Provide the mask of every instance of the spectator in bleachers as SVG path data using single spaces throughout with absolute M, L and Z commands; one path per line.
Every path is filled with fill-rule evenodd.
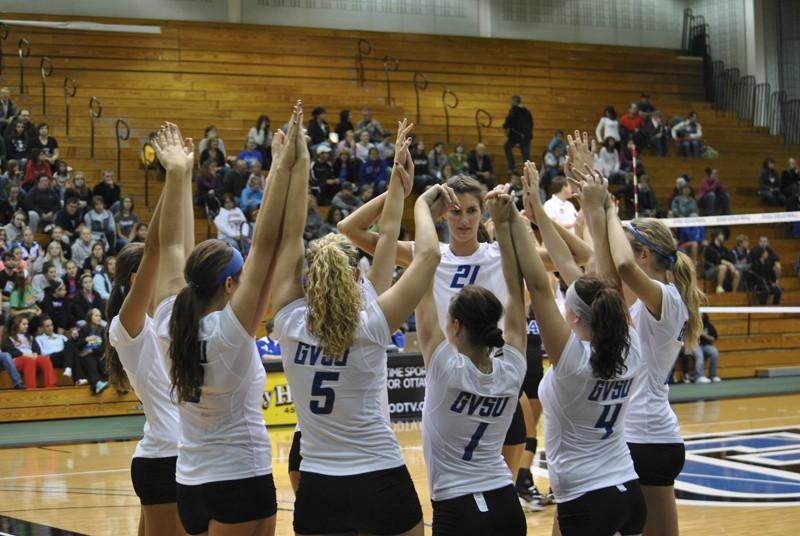
M 310 147 L 313 152 L 321 144 L 329 145 L 329 140 L 330 128 L 326 119 L 327 116 L 326 111 L 323 107 L 317 107 L 313 109 L 311 121 L 308 124 L 307 133 L 310 138 Z
M 82 214 L 92 201 L 92 191 L 87 187 L 84 173 L 80 171 L 76 171 L 72 177 L 72 183 L 65 194 L 67 198 L 72 197 L 79 200 L 78 201 L 79 208 Z
M 651 103 L 649 94 L 643 92 L 641 93 L 639 103 L 638 101 L 637 106 L 639 113 L 643 118 L 646 122 L 656 111 L 655 106 Z
M 567 144 L 565 139 L 563 130 L 558 129 L 554 134 L 549 143 L 547 148 L 547 152 L 554 152 L 556 147 L 560 147 L 562 156 L 567 154 Z
M 673 198 L 671 205 L 671 217 L 677 218 L 697 216 L 699 212 L 698 204 L 692 194 L 691 188 L 685 180 L 684 180 L 681 187 L 680 195 Z
M 373 118 L 370 108 L 364 108 L 362 111 L 362 120 L 357 124 L 356 129 L 358 133 L 366 131 L 369 135 L 369 141 L 376 143 L 382 139 L 383 135 L 383 129 L 379 121 Z
M 719 351 L 713 344 L 718 338 L 718 334 L 707 313 L 702 314 L 703 329 L 700 335 L 698 343 L 692 351 L 695 363 L 695 382 L 703 384 L 714 382 L 720 382 L 721 378 L 717 374 Z M 705 374 L 704 361 L 706 357 L 709 361 L 709 373 L 707 377 Z
M 217 165 L 213 162 L 207 162 L 201 165 L 200 174 L 197 179 L 197 190 L 195 200 L 196 205 L 208 210 L 213 215 L 219 211 L 220 204 L 219 197 L 222 191 L 222 182 L 217 171 Z
M 30 285 L 31 292 L 37 304 L 43 301 L 47 289 L 50 287 L 61 283 L 61 281 L 54 266 L 50 263 L 44 263 L 42 273 L 34 275 Z
M 218 133 L 216 127 L 213 125 L 209 125 L 205 130 L 203 139 L 199 142 L 197 150 L 201 153 L 206 149 L 210 140 L 214 139 L 218 140 L 218 146 L 221 151 L 225 154 L 227 154 L 224 142 L 221 138 L 218 137 Z
M 712 241 L 706 247 L 704 251 L 704 275 L 705 279 L 716 283 L 716 293 L 720 294 L 725 292 L 725 286 L 729 284 L 732 291 L 739 290 L 740 274 L 733 263 L 734 259 L 730 252 L 724 245 L 725 237 L 725 233 L 722 229 L 714 232 Z
M 114 249 L 116 232 L 115 221 L 112 213 L 106 209 L 106 205 L 103 197 L 96 195 L 92 197 L 92 204 L 93 208 L 84 215 L 84 223 L 91 229 L 93 240 L 98 241 L 103 241 L 106 245 L 107 249 Z
M 257 145 L 254 139 L 249 138 L 246 143 L 246 147 L 237 156 L 237 161 L 242 161 L 246 162 L 248 170 L 256 161 L 263 166 L 263 154 L 257 149 Z
M 219 139 L 214 138 L 210 139 L 206 147 L 202 152 L 200 156 L 200 162 L 201 166 L 209 162 L 212 162 L 220 168 L 224 168 L 226 164 L 226 155 L 219 147 Z
M 54 241 L 58 242 L 62 244 L 62 249 L 66 258 L 69 259 L 71 258 L 71 251 L 70 249 L 71 243 L 68 237 L 64 235 L 63 229 L 58 225 L 53 225 L 49 237 L 49 241 Z
M 137 242 L 142 243 L 146 240 L 148 229 L 149 228 L 147 223 L 141 222 L 135 226 L 134 235 L 132 242 Z
M 438 140 L 434 145 L 432 150 L 428 154 L 428 158 L 429 174 L 437 175 L 444 165 L 448 163 L 448 158 L 444 148 L 444 143 Z
M 372 147 L 368 154 L 368 159 L 363 163 L 359 172 L 359 176 L 358 187 L 367 184 L 372 184 L 376 192 L 381 193 L 385 190 L 388 179 L 388 167 L 385 161 L 380 158 L 377 148 Z
M 63 281 L 59 281 L 55 284 L 45 289 L 45 295 L 40 305 L 43 315 L 51 318 L 58 333 L 64 333 L 76 325 L 76 321 L 73 311 L 73 305 L 67 297 L 67 288 Z
M 781 190 L 786 198 L 797 197 L 798 193 L 800 190 L 800 172 L 795 158 L 788 158 L 788 167 L 781 174 Z
M 2 87 L 0 90 L 0 134 L 2 134 L 6 129 L 10 121 L 17 115 L 18 111 L 16 104 L 10 99 L 10 91 L 8 87 Z
M 351 113 L 349 109 L 345 109 L 340 111 L 339 116 L 339 121 L 336 126 L 335 130 L 340 140 L 344 140 L 348 132 L 351 131 L 355 134 L 355 128 L 352 122 L 351 117 Z M 338 155 L 338 149 L 337 152 Z
M 431 169 L 428 157 L 425 151 L 425 146 L 423 140 L 419 139 L 410 146 L 410 154 L 414 163 L 413 191 L 417 193 L 421 193 L 433 185 L 439 183 L 435 171 Z
M 666 157 L 668 153 L 668 142 L 670 134 L 669 130 L 663 121 L 659 111 L 654 111 L 650 117 L 645 122 L 642 128 L 642 134 L 647 145 L 653 148 L 658 156 Z
M 29 321 L 27 317 L 20 315 L 13 319 L 8 335 L 3 339 L 2 350 L 12 355 L 17 370 L 22 373 L 27 388 L 31 389 L 36 388 L 37 370 L 43 374 L 44 388 L 51 388 L 56 386 L 56 378 L 52 363 L 49 358 L 34 351 L 33 344 L 33 338 L 28 333 Z
M 359 140 L 357 144 L 356 143 L 355 155 L 357 159 L 363 162 L 367 160 L 370 150 L 376 146 L 370 141 L 369 132 L 363 131 L 359 133 Z
M 688 186 L 690 191 L 689 192 L 691 197 L 694 197 L 694 193 L 693 189 L 689 183 L 691 181 L 691 177 L 687 175 L 677 177 L 675 182 L 675 186 L 670 196 L 669 202 L 670 208 L 673 200 L 677 197 L 681 195 L 684 186 Z
M 334 171 L 334 165 L 330 160 L 331 150 L 328 145 L 322 144 L 316 148 L 316 157 L 310 168 L 310 182 L 312 190 L 323 205 L 327 205 L 333 197 L 339 190 L 341 183 Z
M 361 203 L 366 203 L 374 197 L 374 189 L 372 185 L 367 184 L 360 187 L 358 191 L 358 198 L 363 202 Z
M 100 394 L 108 385 L 108 378 L 104 362 L 105 346 L 105 328 L 102 321 L 101 308 L 96 307 L 89 310 L 85 317 L 86 322 L 84 326 L 80 328 L 78 339 L 79 354 L 94 394 Z
M 627 114 L 621 117 L 619 121 L 622 128 L 620 133 L 622 137 L 622 141 L 633 140 L 637 148 L 642 148 L 645 141 L 641 132 L 644 125 L 644 119 L 639 113 L 638 107 L 636 103 L 630 103 Z
M 104 310 L 105 304 L 94 290 L 93 285 L 93 275 L 85 273 L 80 276 L 80 285 L 73 301 L 75 314 L 78 319 L 85 319 L 92 309 Z
M 0 352 L 0 371 L 5 370 L 9 375 L 14 389 L 26 389 L 27 387 L 23 381 L 21 376 L 15 365 L 14 360 L 10 353 L 6 352 Z
M 449 163 L 444 164 L 440 169 L 437 175 L 438 180 L 441 184 L 447 182 L 451 177 L 455 175 L 452 165 L 448 162 Z
M 318 210 L 317 198 L 313 195 L 308 195 L 307 212 L 303 237 L 306 244 L 311 241 L 321 237 L 321 228 L 324 222 L 322 217 Z
M 363 205 L 360 199 L 355 194 L 356 186 L 351 182 L 348 181 L 343 183 L 340 191 L 332 198 L 331 206 L 340 208 L 343 212 L 346 215 Z
M 621 171 L 619 153 L 616 140 L 612 137 L 607 137 L 604 141 L 595 159 L 594 168 L 606 176 L 611 184 L 619 184 L 623 182 L 625 174 Z
M 486 152 L 486 146 L 482 143 L 478 143 L 473 151 L 471 151 L 468 157 L 468 167 L 470 174 L 477 178 L 477 180 L 483 184 L 490 190 L 494 188 L 494 183 L 493 168 L 491 158 Z
M 249 235 L 249 226 L 243 211 L 236 204 L 234 198 L 231 194 L 226 192 L 223 196 L 222 203 L 219 213 L 214 220 L 218 233 L 217 238 L 224 241 L 234 248 L 241 251 L 242 255 L 246 255 L 249 250 L 249 246 L 247 238 Z
M 690 111 L 686 120 L 676 123 L 671 130 L 671 136 L 681 147 L 682 155 L 686 157 L 701 157 L 702 153 L 701 140 L 703 136 L 703 132 L 701 124 L 697 120 L 697 115 L 695 111 Z
M 730 251 L 733 258 L 733 263 L 740 275 L 740 286 L 738 290 L 742 290 L 749 277 L 749 271 L 752 265 L 749 249 L 749 239 L 747 235 L 739 234 L 736 238 L 736 246 Z
M 253 139 L 256 143 L 257 148 L 263 153 L 266 149 L 271 147 L 272 137 L 270 130 L 270 124 L 271 126 L 270 118 L 266 115 L 261 114 L 258 118 L 254 127 L 251 127 L 248 133 L 248 139 Z
M 63 253 L 61 242 L 55 241 L 50 241 L 47 245 L 44 255 L 40 255 L 38 259 L 33 264 L 32 269 L 33 273 L 41 273 L 45 262 L 51 262 L 56 269 L 59 277 L 64 275 L 66 270 L 65 266 L 68 261 Z
M 8 198 L 9 192 L 12 186 L 19 186 L 24 178 L 24 172 L 20 168 L 18 160 L 11 159 L 11 160 L 6 161 L 5 172 L 0 175 L 0 200 L 4 200 Z
M 18 316 L 24 316 L 29 320 L 41 314 L 41 309 L 37 306 L 35 297 L 31 287 L 32 279 L 30 275 L 24 272 L 16 272 L 14 279 L 14 290 L 10 293 L 9 300 L 9 316 L 12 320 Z
M 60 197 L 58 193 L 55 189 L 50 187 L 50 178 L 44 175 L 37 178 L 36 187 L 31 189 L 25 197 L 25 208 L 28 212 L 30 219 L 30 229 L 36 231 L 40 222 L 45 224 L 45 231 L 48 231 L 47 225 L 54 222 L 56 213 L 60 210 L 61 206 Z M 35 212 L 38 217 L 35 218 L 31 216 L 31 212 Z
M 70 300 L 74 300 L 80 288 L 80 275 L 81 275 L 78 264 L 73 260 L 69 260 L 66 267 L 66 272 L 62 277 L 62 282 L 64 283 L 66 291 L 66 297 Z
M 135 225 L 139 222 L 139 218 L 134 211 L 134 203 L 133 198 L 127 196 L 122 198 L 119 210 L 114 216 L 116 227 L 116 246 L 118 250 L 125 246 L 130 242 Z
M 71 169 L 66 161 L 62 160 L 57 161 L 55 169 L 52 176 L 53 180 L 53 186 L 58 192 L 60 198 L 63 204 L 71 175 Z
M 645 166 L 642 160 L 641 155 L 636 147 L 635 143 L 629 139 L 626 143 L 624 147 L 620 148 L 619 152 L 620 168 L 623 171 L 627 173 L 633 173 L 633 157 L 635 151 L 637 155 L 636 168 L 636 175 L 638 176 L 645 173 Z
M 377 143 L 375 146 L 378 150 L 381 159 L 387 162 L 389 166 L 393 165 L 395 145 L 392 141 L 393 133 L 388 131 L 384 131 L 382 142 Z
M 32 139 L 30 145 L 32 150 L 39 149 L 45 156 L 46 161 L 53 167 L 55 163 L 59 158 L 59 146 L 57 140 L 53 137 L 49 135 L 49 125 L 46 123 L 40 123 L 36 128 L 37 135 Z
M 343 213 L 341 209 L 337 207 L 331 207 L 328 212 L 326 219 L 320 230 L 320 236 L 324 236 L 333 233 L 338 234 L 337 224 L 343 219 Z
M 14 245 L 21 249 L 21 258 L 30 264 L 34 263 L 41 253 L 41 248 L 39 244 L 35 239 L 34 233 L 30 228 L 26 227 L 23 231 L 21 240 Z
M 35 348 L 41 353 L 49 357 L 54 367 L 63 369 L 63 376 L 72 378 L 76 385 L 85 385 L 89 382 L 84 378 L 83 369 L 74 342 L 62 334 L 56 332 L 54 320 L 49 316 L 43 316 L 41 320 L 42 333 L 34 338 Z
M 8 249 L 8 243 L 7 243 L 5 230 L 4 228 L 0 228 L 0 254 L 4 252 Z
M 543 171 L 540 180 L 540 187 L 547 191 L 549 190 L 553 179 L 558 176 L 563 176 L 563 169 L 566 161 L 565 152 L 562 152 L 562 146 L 556 143 L 551 151 L 550 149 L 545 153 Z
M 467 155 L 463 144 L 457 144 L 452 152 L 448 156 L 448 160 L 452 167 L 455 174 L 460 174 L 468 168 Z
M 30 120 L 30 111 L 24 108 L 19 110 L 18 115 L 12 119 L 6 129 L 5 136 L 3 137 L 8 137 L 16 131 L 16 125 L 20 123 L 24 126 L 22 127 L 26 139 L 29 144 L 36 136 L 36 129 Z
M 22 234 L 27 224 L 27 218 L 28 214 L 23 210 L 19 209 L 14 214 L 9 223 L 4 226 L 7 243 L 10 244 L 18 241 L 22 238 Z
M 102 172 L 101 181 L 92 188 L 92 196 L 101 196 L 107 209 L 115 214 L 119 209 L 119 204 L 121 197 L 121 185 L 114 180 L 114 175 L 111 169 L 106 168 Z
M 44 154 L 40 149 L 33 149 L 30 154 L 31 158 L 27 161 L 25 175 L 21 185 L 24 191 L 28 191 L 35 187 L 40 177 L 46 177 L 49 181 L 52 177 L 52 171 L 49 163 L 48 163 Z
M 242 191 L 246 185 L 249 178 L 249 174 L 248 165 L 246 161 L 239 159 L 236 162 L 233 168 L 227 171 L 223 179 L 223 193 L 229 194 L 234 197 L 235 202 L 238 201 Z
M 766 247 L 754 247 L 751 251 L 751 272 L 754 278 L 754 288 L 756 297 L 760 305 L 765 305 L 769 296 L 772 295 L 773 299 L 772 304 L 776 305 L 780 304 L 782 290 L 779 285 L 778 280 L 780 273 L 780 262 L 768 246 Z
M 16 160 L 22 164 L 27 163 L 30 153 L 30 143 L 29 138 L 25 130 L 25 125 L 21 122 L 17 122 L 10 126 L 10 133 L 7 129 L 5 136 L 6 150 L 6 158 Z
M 572 195 L 571 187 L 565 177 L 556 177 L 552 182 L 551 188 L 552 196 L 544 203 L 544 209 L 548 217 L 570 231 L 574 232 L 575 224 L 577 216 L 577 208 L 568 200 Z
M 769 245 L 769 240 L 767 236 L 760 236 L 758 244 L 751 249 L 750 254 L 753 261 L 757 258 L 761 257 L 763 251 L 766 251 L 768 255 L 768 261 L 776 273 L 776 277 L 780 277 L 782 269 L 779 256 L 775 252 Z
M 251 208 L 260 208 L 264 195 L 263 180 L 258 176 L 252 175 L 249 180 L 248 184 L 242 191 L 239 205 L 243 212 L 247 213 Z
M 515 161 L 513 151 L 514 147 L 519 146 L 523 162 L 530 160 L 530 149 L 533 139 L 534 120 L 531 112 L 521 102 L 521 97 L 516 95 L 511 97 L 511 106 L 503 124 L 507 139 L 503 146 L 507 163 L 507 168 L 510 172 L 515 169 Z
M 761 171 L 758 180 L 758 192 L 763 202 L 770 206 L 784 206 L 786 201 L 781 189 L 781 181 L 775 166 L 775 161 L 771 158 L 766 158 L 763 163 Z
M 336 147 L 335 151 L 334 158 L 338 158 L 341 151 L 347 149 L 351 154 L 355 154 L 356 150 L 357 150 L 356 145 L 357 145 L 355 133 L 353 130 L 348 130 L 340 139 Z
M 358 159 L 353 157 L 351 152 L 347 149 L 340 150 L 340 152 L 336 160 L 333 164 L 333 172 L 335 177 L 339 180 L 340 184 L 344 182 L 350 182 L 354 183 L 358 181 L 358 177 L 362 162 Z
M 696 196 L 699 206 L 703 206 L 706 210 L 706 214 L 710 216 L 715 215 L 716 209 L 719 205 L 722 216 L 731 214 L 730 203 L 730 197 L 723 184 L 719 176 L 719 171 L 715 168 L 705 168 L 706 174 L 702 180 L 697 192 Z
M 113 256 L 108 256 L 104 261 L 101 269 L 94 272 L 93 279 L 93 289 L 100 297 L 104 302 L 108 301 L 113 284 L 116 266 L 116 258 Z
M 616 111 L 613 106 L 609 106 L 604 110 L 604 114 L 597 124 L 595 132 L 597 141 L 603 143 L 608 138 L 613 138 L 618 144 L 621 140 L 620 131 L 620 125 Z
M 8 196 L 4 199 L 0 201 L 0 224 L 4 225 L 11 222 L 15 212 L 22 209 L 23 200 L 20 194 L 20 188 L 15 185 L 9 188 Z
M 4 251 L 2 254 L 2 269 L 0 269 L 0 290 L 3 295 L 3 300 L 4 304 L 7 304 L 8 299 L 15 287 L 14 279 L 20 268 L 19 265 L 20 261 L 15 258 L 14 254 L 10 251 Z
M 78 266 L 83 267 L 85 262 L 92 254 L 92 247 L 94 243 L 92 237 L 91 229 L 85 225 L 80 225 L 76 232 L 77 238 L 71 246 L 71 260 L 75 262 Z

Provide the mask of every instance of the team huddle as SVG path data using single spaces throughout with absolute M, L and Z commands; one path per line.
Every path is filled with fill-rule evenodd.
M 270 535 L 275 533 L 277 505 L 269 438 L 260 409 L 266 376 L 254 340 L 263 318 L 271 316 L 299 421 L 288 467 L 295 495 L 293 528 L 298 535 L 423 535 L 421 504 L 389 420 L 386 351 L 393 333 L 414 313 L 427 376 L 422 426 L 435 535 L 523 535 L 528 531 L 515 480 L 530 478 L 530 462 L 537 445 L 528 407 L 543 409 L 546 462 L 557 511 L 554 535 L 678 535 L 673 484 L 685 461 L 678 420 L 668 404 L 666 381 L 680 347 L 699 338 L 701 293 L 697 288 L 692 260 L 677 250 L 670 230 L 656 219 L 620 223 L 605 178 L 594 169 L 587 135 L 571 137 L 566 172 L 578 193 L 588 232 L 581 238 L 547 218 L 539 196 L 539 176 L 534 163 L 525 163 L 520 211 L 505 185 L 487 193 L 476 180 L 459 175 L 420 194 L 414 205 L 414 242 L 398 241 L 405 199 L 413 190 L 414 164 L 409 151 L 413 124 L 399 122 L 394 162 L 387 190 L 339 223 L 341 232 L 304 244 L 310 158 L 299 100 L 284 131 L 275 131 L 272 144 L 273 160 L 247 259 L 224 242 L 211 239 L 194 246 L 191 176 L 195 147 L 173 124 L 165 123 L 152 143 L 167 176 L 145 244 L 128 244 L 118 256 L 115 283 L 108 306 L 109 366 L 114 382 L 132 385 L 142 402 L 147 423 L 131 464 L 131 480 L 142 505 L 139 535 L 191 534 Z M 532 324 L 552 366 L 542 375 L 541 349 L 529 345 Z M 449 227 L 449 244 L 439 243 L 436 226 L 443 218 Z M 359 271 L 358 248 L 374 258 L 366 274 Z M 489 241 L 479 241 L 479 230 L 487 213 Z M 567 289 L 554 292 L 555 271 Z M 396 266 L 406 268 L 394 283 Z

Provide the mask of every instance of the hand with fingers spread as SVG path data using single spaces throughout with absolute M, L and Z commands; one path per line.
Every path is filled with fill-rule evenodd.
M 185 169 L 187 165 L 187 156 L 184 147 L 184 143 L 177 125 L 170 123 L 165 123 L 160 129 L 153 141 L 153 146 L 157 157 L 162 166 L 168 171 L 170 170 Z
M 582 172 L 575 170 L 581 177 L 583 181 L 581 200 L 584 206 L 596 206 L 605 207 L 609 197 L 608 188 L 608 180 L 600 173 L 588 167 Z
M 592 151 L 592 141 L 589 137 L 586 131 L 581 135 L 580 131 L 576 130 L 573 136 L 568 134 L 568 156 L 565 165 L 565 175 L 575 181 L 579 180 L 574 171 L 579 171 L 583 170 L 587 167 L 594 167 L 594 155 Z
M 440 220 L 446 213 L 449 209 L 460 209 L 458 199 L 453 189 L 445 185 L 435 185 L 424 192 L 419 198 L 425 202 L 430 207 L 432 218 L 436 221 Z

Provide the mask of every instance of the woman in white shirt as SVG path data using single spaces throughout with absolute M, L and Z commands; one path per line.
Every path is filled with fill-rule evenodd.
M 617 114 L 613 106 L 608 106 L 604 112 L 604 116 L 599 121 L 596 128 L 596 140 L 602 144 L 605 139 L 610 137 L 614 139 L 618 142 L 621 140 L 619 128 L 619 123 Z
M 503 443 L 513 415 L 526 370 L 525 343 L 525 322 L 520 274 L 509 227 L 512 203 L 510 195 L 494 192 L 487 196 L 500 248 L 502 269 L 508 292 L 505 308 L 492 292 L 478 285 L 466 285 L 450 300 L 445 323 L 446 338 L 439 326 L 440 321 L 432 284 L 416 310 L 418 335 L 426 367 L 426 389 L 423 416 L 423 445 L 433 506 L 433 536 L 484 534 L 522 535 L 526 533 L 526 523 L 510 471 L 503 458 Z M 503 316 L 505 329 L 501 330 L 498 323 Z
M 620 163 L 619 154 L 617 146 L 617 141 L 612 137 L 607 137 L 604 141 L 600 150 L 595 160 L 594 168 L 610 179 L 620 173 Z

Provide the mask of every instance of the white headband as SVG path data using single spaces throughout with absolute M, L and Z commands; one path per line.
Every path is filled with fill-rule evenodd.
M 574 283 L 568 287 L 565 297 L 566 303 L 580 319 L 586 322 L 591 322 L 592 318 L 591 307 L 577 294 Z

